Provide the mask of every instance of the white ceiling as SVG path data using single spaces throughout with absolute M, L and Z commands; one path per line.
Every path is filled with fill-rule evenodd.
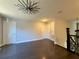
M 10 17 L 13 17 L 19 19 L 23 19 L 30 20 L 28 19 L 33 20 L 31 19 L 35 20 L 33 19 L 45 18 L 43 17 L 48 18 L 56 18 L 69 20 L 74 19 L 79 16 L 79 0 L 39 0 L 39 6 L 41 9 L 40 8 L 40 13 L 32 15 L 24 14 L 20 9 L 19 11 L 16 5 L 18 2 L 17 0 L 0 0 L 0 13 Z M 61 11 L 62 9 L 62 13 L 58 13 L 58 11 Z M 34 0 L 36 1 L 38 0 Z

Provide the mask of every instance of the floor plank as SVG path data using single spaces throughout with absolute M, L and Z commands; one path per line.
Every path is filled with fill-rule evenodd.
M 74 54 L 67 51 L 65 51 L 67 50 L 57 45 L 54 45 L 52 41 L 48 40 L 40 40 L 38 41 L 37 41 L 25 43 L 13 45 L 3 46 L 5 47 L 0 48 L 0 59 L 79 59 L 79 56 Z

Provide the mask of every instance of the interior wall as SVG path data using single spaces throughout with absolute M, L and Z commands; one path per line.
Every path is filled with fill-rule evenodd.
M 46 25 L 43 23 L 39 21 L 27 21 L 29 22 L 25 21 L 17 21 L 16 31 L 17 33 L 17 39 L 16 43 L 26 42 L 31 41 L 39 40 L 47 38 L 53 38 L 51 37 L 50 36 L 50 35 L 54 35 L 54 22 L 51 23 L 50 26 L 50 28 L 52 24 L 51 32 L 52 33 L 48 32 L 47 33 L 47 28 L 48 30 L 49 31 L 51 29 L 48 29 L 49 26 L 49 25 L 50 24 Z M 53 40 L 55 39 L 51 39 Z
M 66 42 L 67 38 L 66 33 L 66 29 L 68 26 L 68 22 L 64 20 L 55 20 L 55 30 L 56 40 L 57 44 L 63 47 L 66 47 Z
M 71 20 L 73 21 L 69 21 L 69 22 L 70 34 L 74 35 L 75 34 L 76 34 L 75 30 L 77 29 L 76 26 L 77 21 L 75 20 Z
M 30 41 L 39 40 L 40 37 L 39 36 L 34 29 L 34 25 L 33 22 L 21 21 L 17 21 L 16 30 L 17 34 L 15 35 L 17 36 L 16 43 L 29 42 Z

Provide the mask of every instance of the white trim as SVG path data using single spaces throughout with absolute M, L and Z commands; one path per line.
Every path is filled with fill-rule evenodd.
M 0 47 L 5 46 L 3 45 L 14 44 L 24 43 L 31 42 L 40 40 L 44 40 L 42 39 L 32 39 L 34 40 L 23 41 L 12 43 L 5 44 L 1 44 Z
M 54 44 L 59 44 L 57 42 L 51 39 L 48 39 L 54 42 Z
M 6 44 L 0 44 L 0 47 L 4 46 Z
M 41 40 L 44 40 L 42 39 L 34 39 L 26 41 L 21 41 L 13 43 L 12 44 L 24 43 L 29 42 Z

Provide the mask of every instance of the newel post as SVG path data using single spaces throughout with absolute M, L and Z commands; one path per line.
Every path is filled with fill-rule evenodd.
M 70 51 L 70 29 L 68 28 L 66 28 L 67 38 L 67 50 Z

